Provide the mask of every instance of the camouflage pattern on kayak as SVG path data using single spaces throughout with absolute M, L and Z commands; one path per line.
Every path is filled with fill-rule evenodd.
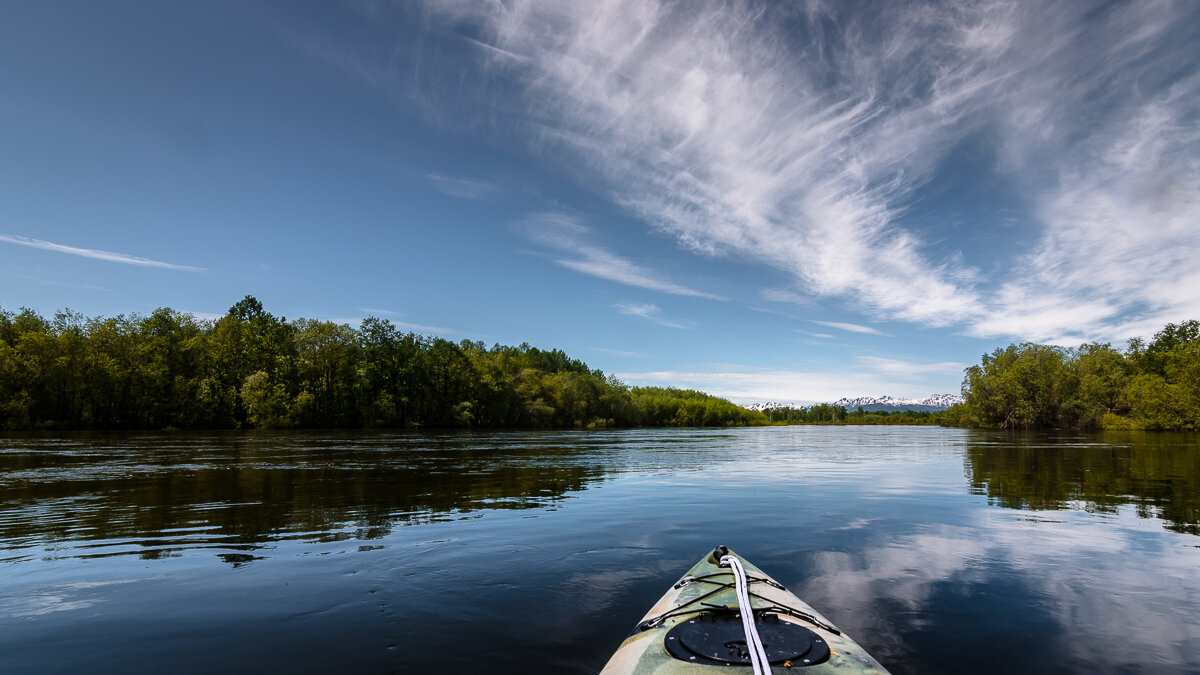
M 735 555 L 746 570 L 757 630 L 760 634 L 774 673 L 801 673 L 811 675 L 834 673 L 887 673 L 881 665 L 819 613 L 739 555 L 719 546 L 687 572 L 650 610 L 605 666 L 601 675 L 633 674 L 650 675 L 750 672 L 751 667 L 735 593 L 733 571 L 718 564 L 721 554 Z

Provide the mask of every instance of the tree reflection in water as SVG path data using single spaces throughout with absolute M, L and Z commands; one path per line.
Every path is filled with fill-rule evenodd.
M 965 460 L 971 487 L 988 496 L 990 503 L 1014 509 L 1049 510 L 1080 508 L 1097 512 L 1114 511 L 1124 505 L 1132 505 L 1142 517 L 1161 519 L 1168 530 L 1200 535 L 1200 435 L 1164 432 L 1113 432 L 1084 436 L 1071 436 L 1017 432 L 1002 434 L 975 432 L 967 443 Z
M 400 434 L 340 434 L 334 436 L 311 434 L 257 434 L 90 436 L 10 442 L 8 451 L 0 454 L 0 537 L 11 550 L 71 544 L 55 555 L 89 557 L 129 553 L 156 560 L 189 548 L 221 548 L 221 559 L 238 566 L 256 558 L 248 553 L 278 539 L 300 539 L 320 542 L 382 539 L 398 526 L 465 517 L 480 510 L 544 508 L 606 476 L 595 455 L 582 458 L 551 435 L 522 437 L 522 442 L 505 446 L 502 435 L 488 436 L 488 443 L 466 434 L 408 436 Z

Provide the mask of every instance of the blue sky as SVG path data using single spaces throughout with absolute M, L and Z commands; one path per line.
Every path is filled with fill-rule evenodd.
M 922 396 L 958 390 L 963 368 L 1008 342 L 1124 341 L 1200 315 L 1200 8 L 1195 2 L 754 3 L 618 1 L 364 2 L 19 3 L 0 11 L 0 307 L 110 315 L 168 307 L 210 318 L 252 293 L 274 314 L 354 323 L 372 313 L 424 335 L 559 348 L 629 382 L 699 388 L 740 401 L 815 402 L 856 395 Z

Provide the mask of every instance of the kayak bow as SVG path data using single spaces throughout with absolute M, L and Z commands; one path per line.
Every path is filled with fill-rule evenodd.
M 747 641 L 733 570 L 721 564 L 721 557 L 732 556 L 744 567 L 755 627 L 773 672 L 786 672 L 800 668 L 813 675 L 824 673 L 884 673 L 888 672 L 856 643 L 815 610 L 748 561 L 720 546 L 690 569 L 645 615 L 629 638 L 624 641 L 602 671 L 602 675 L 631 674 L 696 674 L 726 672 L 729 666 L 751 668 L 755 643 Z

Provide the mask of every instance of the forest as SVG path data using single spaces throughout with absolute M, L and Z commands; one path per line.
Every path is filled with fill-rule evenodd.
M 89 318 L 64 309 L 49 320 L 30 310 L 0 311 L 0 430 L 315 428 L 587 428 L 646 426 L 719 426 L 777 424 L 938 424 L 964 427 L 1200 430 L 1200 321 L 1168 324 L 1148 342 L 1134 338 L 1123 352 L 1104 342 L 1068 348 L 1029 343 L 998 348 L 966 371 L 962 388 L 965 402 L 940 413 L 853 411 L 829 404 L 749 410 L 696 390 L 630 386 L 559 351 L 432 338 L 402 331 L 385 319 L 369 316 L 358 329 L 334 322 L 276 317 L 248 295 L 217 320 L 204 320 L 163 307 L 150 314 Z
M 1139 338 L 1131 339 L 1123 352 L 1106 343 L 1087 343 L 1075 349 L 1028 343 L 1000 348 L 982 357 L 981 363 L 966 369 L 962 389 L 965 402 L 939 414 L 940 423 L 951 426 L 1012 428 L 1200 430 L 1200 322 L 1193 320 L 1167 325 L 1148 342 Z
M 631 388 L 557 349 L 546 351 L 525 344 L 515 347 L 431 338 L 401 331 L 389 321 L 371 316 L 358 328 L 310 319 L 287 320 L 270 314 L 256 298 L 248 295 L 213 322 L 162 307 L 148 316 L 86 317 L 64 309 L 49 320 L 30 310 L 0 311 L 0 430 L 308 428 L 585 428 L 639 426 L 723 426 L 767 423 L 763 415 L 701 392 L 664 388 Z

